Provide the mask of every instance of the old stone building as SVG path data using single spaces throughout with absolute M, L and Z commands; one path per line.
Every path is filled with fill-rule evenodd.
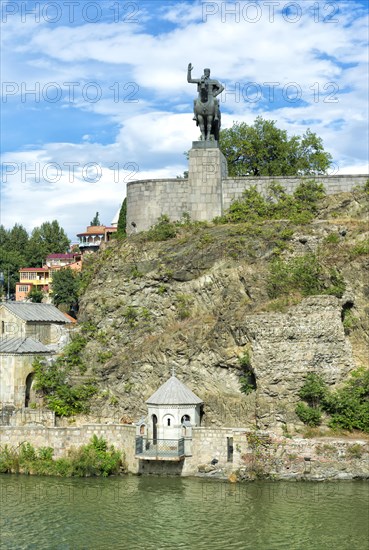
M 0 304 L 0 337 L 15 338 L 32 338 L 46 345 L 57 345 L 67 338 L 68 331 L 65 329 L 71 326 L 76 322 L 73 318 L 63 313 L 51 304 L 24 303 L 10 302 Z
M 34 397 L 32 393 L 33 373 L 33 362 L 36 357 L 47 357 L 61 349 L 69 340 L 69 330 L 75 322 L 71 317 L 63 313 L 51 304 L 19 303 L 0 303 L 0 409 L 9 408 L 17 409 L 30 406 Z
M 28 407 L 34 400 L 34 393 L 32 388 L 33 382 L 33 363 L 36 357 L 42 356 L 43 357 L 52 355 L 52 351 L 40 342 L 31 338 L 0 338 L 0 405 L 2 408 L 7 407 L 17 408 Z

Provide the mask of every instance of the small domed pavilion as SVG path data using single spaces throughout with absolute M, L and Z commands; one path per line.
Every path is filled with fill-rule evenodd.
M 185 456 L 184 441 L 192 438 L 192 427 L 200 426 L 203 401 L 178 379 L 174 374 L 146 401 L 148 408 L 147 420 L 143 419 L 137 424 L 138 434 L 138 449 L 136 448 L 136 454 L 139 458 L 163 460 L 169 459 L 168 448 L 170 447 L 177 460 Z M 142 454 L 138 451 L 142 447 Z

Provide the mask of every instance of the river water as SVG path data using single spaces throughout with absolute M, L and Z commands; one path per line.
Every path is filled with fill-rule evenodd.
M 292 550 L 367 550 L 369 546 L 369 484 L 363 481 L 318 483 L 306 482 L 254 482 L 235 484 L 201 479 L 131 476 L 111 478 L 65 479 L 46 477 L 0 475 L 1 501 L 0 548 L 12 550 L 23 549 L 32 550 L 107 550 L 111 549 L 134 550 L 229 550 L 236 549 L 269 550 L 285 549 Z

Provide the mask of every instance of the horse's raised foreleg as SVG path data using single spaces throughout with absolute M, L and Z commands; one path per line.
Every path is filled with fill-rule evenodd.
M 210 140 L 213 118 L 212 116 L 207 116 L 207 127 L 206 136 L 206 140 Z
M 201 139 L 204 140 L 206 140 L 205 129 L 204 118 L 202 115 L 198 114 L 197 117 L 199 126 L 200 126 L 201 135 Z

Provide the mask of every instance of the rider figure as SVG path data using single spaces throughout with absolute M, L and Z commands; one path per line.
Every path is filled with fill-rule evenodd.
M 208 86 L 208 92 L 212 94 L 214 98 L 215 108 L 215 115 L 214 120 L 219 122 L 220 118 L 219 101 L 215 98 L 224 90 L 224 86 L 217 80 L 210 78 L 210 68 L 204 68 L 204 73 L 200 79 L 193 79 L 191 76 L 191 72 L 193 68 L 192 64 L 189 62 L 187 76 L 187 81 L 190 83 L 196 83 L 198 94 L 201 88 L 201 83 L 205 82 Z M 197 121 L 195 110 L 196 99 L 194 101 L 194 115 L 193 120 Z

